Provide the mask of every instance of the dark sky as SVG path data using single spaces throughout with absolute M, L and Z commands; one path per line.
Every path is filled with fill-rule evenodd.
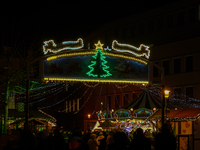
M 46 40 L 50 39 L 54 39 L 60 42 L 64 40 L 73 40 L 87 35 L 107 22 L 131 15 L 154 8 L 161 5 L 165 5 L 173 2 L 178 0 L 164 0 L 159 2 L 157 1 L 137 0 L 127 1 L 119 1 L 109 0 L 95 1 L 73 0 L 69 1 L 65 0 L 57 0 L 53 1 L 44 1 L 40 2 L 32 1 L 26 1 L 27 3 L 22 2 L 18 2 L 15 4 L 9 2 L 1 7 L 3 12 L 0 14 L 4 17 L 3 22 L 8 22 L 8 24 L 23 24 L 23 32 L 28 32 L 25 30 L 34 31 L 33 33 L 38 32 L 45 34 Z

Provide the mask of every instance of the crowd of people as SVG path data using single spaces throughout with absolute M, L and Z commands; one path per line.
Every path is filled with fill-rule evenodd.
M 10 141 L 4 146 L 4 150 L 19 150 L 17 149 L 24 150 L 176 150 L 176 139 L 170 130 L 168 124 L 163 124 L 162 131 L 156 134 L 151 134 L 148 132 L 144 132 L 141 128 L 137 128 L 135 131 L 128 134 L 127 132 L 120 130 L 100 131 L 96 131 L 92 132 L 88 129 L 83 133 L 78 127 L 74 128 L 72 132 L 64 132 L 58 129 L 53 130 L 53 132 L 49 132 L 48 130 L 44 130 L 35 134 L 31 133 L 30 131 L 16 130 L 11 134 L 17 135 L 15 139 Z

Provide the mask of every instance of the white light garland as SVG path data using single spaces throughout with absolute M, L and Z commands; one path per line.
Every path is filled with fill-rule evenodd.
M 149 47 L 143 44 L 142 43 L 138 49 L 137 47 L 127 44 L 119 44 L 115 39 L 112 43 L 112 49 L 116 51 L 122 52 L 126 52 L 132 54 L 136 56 L 140 56 L 138 57 L 144 56 L 148 59 L 149 59 L 150 53 Z M 138 51 L 140 51 L 138 52 L 142 54 L 139 54 L 130 50 L 125 50 L 127 49 L 132 49 Z M 142 47 L 144 47 L 146 52 L 142 52 Z M 124 47 L 122 48 L 117 48 L 117 46 Z
M 70 41 L 62 42 L 62 46 L 66 46 L 64 47 L 59 49 L 58 47 L 57 49 L 57 46 L 54 42 L 53 40 L 45 41 L 43 46 L 43 50 L 44 54 L 47 54 L 49 52 L 56 53 L 60 52 L 64 50 L 71 50 L 80 49 L 84 46 L 83 41 L 80 37 L 77 41 Z M 49 43 L 52 43 L 53 49 L 51 48 L 47 48 L 49 45 Z M 79 43 L 79 46 L 75 46 L 72 44 L 76 44 Z

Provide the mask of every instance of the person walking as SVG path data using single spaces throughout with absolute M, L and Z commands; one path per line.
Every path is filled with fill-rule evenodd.
M 135 136 L 131 142 L 130 145 L 130 150 L 151 150 L 151 143 L 149 139 L 145 137 L 142 129 L 140 128 L 139 128 L 135 131 L 135 133 L 136 131 Z

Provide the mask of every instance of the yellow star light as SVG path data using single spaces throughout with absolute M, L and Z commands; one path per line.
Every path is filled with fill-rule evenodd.
M 98 48 L 103 49 L 103 45 L 105 44 L 101 44 L 101 42 L 99 40 L 97 44 L 93 44 L 96 46 L 96 49 L 100 49 Z

